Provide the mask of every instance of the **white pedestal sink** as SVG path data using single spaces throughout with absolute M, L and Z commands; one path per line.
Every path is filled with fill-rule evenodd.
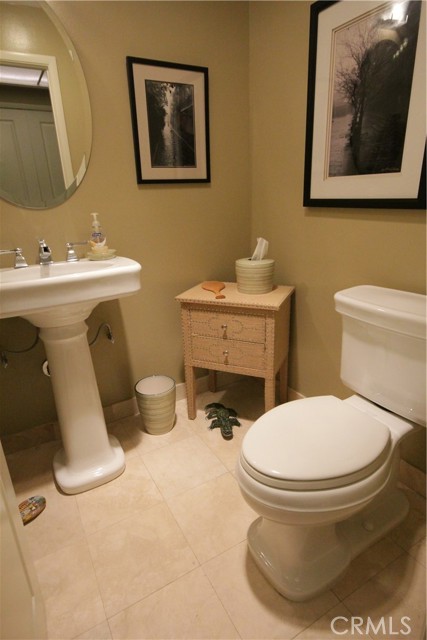
M 57 263 L 50 265 L 34 265 L 21 269 L 0 269 L 0 293 L 1 297 L 0 318 L 21 316 L 40 328 L 40 337 L 45 345 L 63 444 L 63 448 L 55 456 L 53 465 L 55 478 L 59 486 L 65 493 L 74 494 L 88 490 L 111 480 L 121 474 L 125 467 L 124 452 L 115 437 L 108 436 L 91 357 L 86 335 L 87 327 L 85 320 L 99 302 L 129 295 L 140 290 L 140 265 L 131 259 L 119 257 L 111 260 L 99 261 L 81 260 L 75 263 Z

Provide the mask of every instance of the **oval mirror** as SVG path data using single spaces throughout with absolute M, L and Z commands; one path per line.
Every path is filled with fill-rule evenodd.
M 89 97 L 83 71 L 73 44 L 52 9 L 44 1 L 22 0 L 18 2 L 3 0 L 1 6 L 0 95 L 0 140 L 0 196 L 11 203 L 25 208 L 42 209 L 58 206 L 72 195 L 83 179 L 89 162 L 92 140 L 92 124 Z

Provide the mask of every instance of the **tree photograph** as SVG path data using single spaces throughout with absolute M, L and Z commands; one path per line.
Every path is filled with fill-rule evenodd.
M 421 8 L 421 2 L 415 1 L 392 3 L 362 16 L 348 24 L 340 26 L 334 33 L 333 54 L 333 101 L 330 128 L 330 141 L 328 171 L 329 177 L 368 174 L 400 173 L 401 168 L 410 101 Z

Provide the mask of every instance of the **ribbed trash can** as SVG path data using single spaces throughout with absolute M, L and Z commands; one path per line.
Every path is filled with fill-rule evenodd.
M 137 382 L 135 386 L 135 392 L 138 406 L 145 429 L 148 433 L 155 435 L 159 435 L 167 433 L 173 428 L 175 420 L 176 396 L 176 386 L 175 382 L 172 378 L 162 375 L 154 375 L 142 379 Z

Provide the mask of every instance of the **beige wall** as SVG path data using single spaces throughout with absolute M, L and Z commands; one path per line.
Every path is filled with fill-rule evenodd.
M 425 211 L 304 208 L 302 204 L 310 2 L 250 2 L 250 75 L 252 191 L 252 243 L 260 235 L 270 240 L 270 256 L 276 259 L 277 282 L 296 285 L 290 376 L 290 386 L 307 396 L 332 393 L 344 398 L 349 393 L 339 380 L 341 325 L 333 304 L 333 294 L 338 290 L 358 284 L 371 284 L 417 292 L 425 294 Z M 409 457 L 418 465 L 425 468 L 425 430 L 410 448 Z
M 340 322 L 333 309 L 333 292 L 361 282 L 425 292 L 425 213 L 412 211 L 303 209 L 302 205 L 309 14 L 309 2 L 71 2 L 52 3 L 76 47 L 89 85 L 94 127 L 93 152 L 86 179 L 71 200 L 55 210 L 36 213 L 2 205 L 2 246 L 21 244 L 31 262 L 36 260 L 36 238 L 43 234 L 53 246 L 56 259 L 63 259 L 65 241 L 87 237 L 90 229 L 89 213 L 97 210 L 108 233 L 108 244 L 143 264 L 141 294 L 99 306 L 89 320 L 91 338 L 101 320 L 110 321 L 117 341 L 112 345 L 102 338 L 92 349 L 103 404 L 107 405 L 131 397 L 133 383 L 142 376 L 158 372 L 183 380 L 181 333 L 175 294 L 203 279 L 234 279 L 234 259 L 247 255 L 260 234 L 270 240 L 270 256 L 276 258 L 276 283 L 296 284 L 290 375 L 291 386 L 305 395 L 334 393 L 343 398 L 348 391 L 339 382 Z M 162 185 L 140 186 L 136 185 L 125 64 L 126 55 L 209 66 L 212 183 L 208 185 Z M 31 354 L 11 357 L 8 369 L 0 369 L 3 399 L 2 433 L 8 433 L 55 418 L 49 380 L 39 373 L 43 352 L 41 344 Z M 32 330 L 22 319 L 1 322 L 1 346 L 17 347 L 30 340 Z M 422 467 L 424 460 L 417 443 L 410 446 L 407 458 Z
M 138 295 L 98 306 L 90 319 L 89 339 L 93 337 L 100 320 L 110 321 L 116 339 L 114 346 L 103 338 L 92 348 L 93 357 L 103 404 L 108 405 L 133 396 L 133 383 L 141 377 L 158 372 L 183 381 L 182 349 L 179 308 L 173 297 L 197 282 L 209 279 L 233 279 L 235 258 L 246 255 L 250 246 L 248 100 L 248 5 L 243 2 L 69 2 L 51 3 L 74 43 L 87 79 L 93 116 L 93 150 L 86 177 L 74 196 L 65 204 L 52 210 L 34 212 L 1 203 L 1 247 L 22 246 L 28 261 L 36 262 L 37 238 L 44 237 L 52 247 L 55 261 L 65 259 L 65 241 L 87 239 L 90 232 L 90 212 L 97 211 L 107 232 L 109 247 L 142 263 L 142 290 Z M 212 183 L 208 184 L 137 185 L 136 178 L 125 60 L 127 55 L 209 67 Z M 54 419 L 55 413 L 49 380 L 42 375 L 43 347 L 39 345 L 32 353 L 9 357 L 8 369 L 1 368 L 1 433 L 9 433 Z M 30 344 L 35 330 L 20 318 L 0 322 L 2 348 L 17 349 Z M 11 262 L 8 256 L 2 259 L 2 266 Z

